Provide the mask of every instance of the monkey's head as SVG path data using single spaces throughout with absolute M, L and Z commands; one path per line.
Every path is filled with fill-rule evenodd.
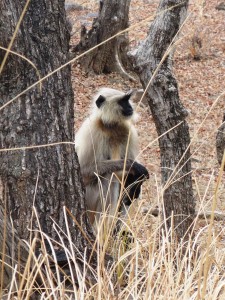
M 103 122 L 110 123 L 119 122 L 123 122 L 126 120 L 132 119 L 134 116 L 133 104 L 131 100 L 132 92 L 128 93 L 127 94 L 118 90 L 109 88 L 101 88 L 97 94 L 94 99 L 95 111 L 97 114 L 97 116 L 101 118 Z

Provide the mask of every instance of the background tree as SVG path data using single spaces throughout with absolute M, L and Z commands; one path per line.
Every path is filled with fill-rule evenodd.
M 178 239 L 184 237 L 190 228 L 193 220 L 195 208 L 195 203 L 193 195 L 191 169 L 190 151 L 189 147 L 190 143 L 190 139 L 188 125 L 185 119 L 187 116 L 187 112 L 180 101 L 179 96 L 177 82 L 172 72 L 172 62 L 171 58 L 168 54 L 157 72 L 149 87 L 149 82 L 178 31 L 188 6 L 188 1 L 178 0 L 161 0 L 158 8 L 157 15 L 151 26 L 147 37 L 137 50 L 133 52 L 131 57 L 136 71 L 139 76 L 144 89 L 148 88 L 146 94 L 159 137 L 159 141 L 161 160 L 161 169 L 163 189 L 163 195 L 166 223 L 168 228 L 170 227 L 172 213 L 174 216 L 174 226 L 176 229 Z
M 121 31 L 128 28 L 130 0 L 102 0 L 100 2 L 99 15 L 93 22 L 92 27 L 88 32 L 84 26 L 81 27 L 81 41 L 74 49 L 75 52 L 83 52 L 94 47 Z M 93 71 L 98 74 L 102 73 L 119 72 L 125 73 L 123 66 L 128 64 L 127 57 L 128 38 L 126 34 L 122 34 L 108 42 L 98 47 L 94 50 L 84 56 L 81 61 L 83 67 L 88 71 Z
M 57 237 L 52 225 L 52 218 L 64 231 L 66 227 L 62 207 L 67 206 L 83 229 L 87 237 L 92 238 L 92 231 L 85 214 L 84 196 L 83 187 L 80 180 L 80 172 L 76 152 L 73 144 L 62 144 L 56 146 L 0 152 L 0 179 L 1 185 L 0 206 L 2 210 L 7 204 L 7 214 L 11 213 L 19 238 L 27 239 L 29 235 L 28 229 L 32 216 L 32 205 L 36 207 L 40 224 L 43 231 L 53 238 Z M 37 73 L 34 67 L 25 60 L 15 55 L 9 54 L 4 65 L 1 65 L 0 90 L 0 126 L 1 130 L 0 143 L 0 148 L 4 149 L 37 145 L 41 145 L 65 141 L 74 142 L 74 102 L 71 81 L 70 67 L 64 68 L 43 81 L 41 90 L 39 85 L 22 94 L 8 106 L 2 107 L 6 103 L 38 80 Z M 66 20 L 63 0 L 36 0 L 30 2 L 13 44 L 12 49 L 32 61 L 43 77 L 62 65 L 68 60 L 69 40 L 70 36 L 66 26 Z M 0 34 L 1 46 L 7 48 L 13 36 L 17 24 L 27 1 L 2 0 L 0 4 Z M 71 237 L 77 248 L 83 253 L 86 248 L 91 251 L 90 246 L 80 231 L 78 227 L 70 222 Z M 4 61 L 6 57 L 6 51 L 0 50 L 0 62 Z M 7 248 L 10 252 L 10 240 L 7 239 Z M 4 230 L 1 223 L 0 232 Z
M 221 126 L 219 127 L 218 132 L 216 137 L 216 141 L 217 157 L 218 161 L 220 165 L 221 165 L 225 149 L 225 114 L 224 112 L 223 121 L 223 122 Z

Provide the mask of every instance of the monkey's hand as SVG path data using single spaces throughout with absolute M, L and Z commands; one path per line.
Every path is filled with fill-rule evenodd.
M 144 166 L 139 163 L 135 161 L 133 163 L 130 171 L 126 177 L 124 185 L 127 191 L 127 192 L 124 198 L 123 199 L 123 204 L 127 206 L 130 206 L 133 199 L 138 198 L 141 192 L 141 186 L 143 182 L 149 178 L 149 174 L 147 170 Z
M 144 180 L 149 179 L 149 173 L 147 169 L 141 164 L 135 161 L 134 162 L 132 165 L 130 174 L 131 173 L 135 178 L 135 180 Z

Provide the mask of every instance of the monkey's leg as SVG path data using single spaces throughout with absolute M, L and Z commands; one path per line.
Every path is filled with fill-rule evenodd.
M 100 223 L 102 227 L 103 225 L 103 230 L 107 232 L 111 227 L 113 220 L 114 222 L 114 217 L 116 214 L 117 207 L 119 194 L 120 192 L 120 185 L 117 179 L 112 174 L 108 174 L 107 176 L 98 181 L 98 185 L 97 183 L 96 187 L 98 190 L 99 195 L 95 211 L 95 215 L 94 222 L 96 228 Z

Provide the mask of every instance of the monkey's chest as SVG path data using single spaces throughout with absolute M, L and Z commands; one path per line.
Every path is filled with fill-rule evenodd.
M 125 157 L 127 146 L 129 149 L 128 136 L 125 136 L 123 139 L 115 138 L 115 136 L 111 137 L 103 138 L 101 143 L 98 145 L 97 146 L 99 150 L 99 156 L 103 155 L 102 159 L 105 160 L 113 160 L 122 159 Z
M 98 141 L 102 141 L 96 145 L 101 153 L 100 153 L 100 157 L 102 153 L 103 155 L 102 159 L 108 160 L 109 158 L 110 160 L 123 159 L 125 156 L 126 150 L 129 145 L 129 129 L 127 126 L 123 126 L 120 124 L 112 124 L 108 125 L 101 123 L 100 123 L 99 127 L 100 131 L 99 129 L 100 136 L 98 140 Z

